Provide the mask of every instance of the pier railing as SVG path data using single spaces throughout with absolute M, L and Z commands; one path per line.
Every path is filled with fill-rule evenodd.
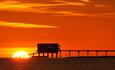
M 32 56 L 35 57 L 33 56 L 37 57 L 35 56 L 42 57 L 46 57 L 53 58 L 57 58 L 70 57 L 115 57 L 115 50 L 59 50 L 58 53 L 40 53 L 42 54 L 37 53 L 33 53 Z
M 98 57 L 104 56 L 103 57 L 115 56 L 115 50 L 61 50 L 59 51 L 60 57 L 63 57 L 62 54 L 63 52 L 67 52 L 68 54 L 69 55 L 64 57 Z M 74 54 L 73 56 L 71 55 Z M 92 55 L 92 53 L 93 53 L 93 54 Z M 85 55 L 84 56 L 84 54 L 85 54 Z

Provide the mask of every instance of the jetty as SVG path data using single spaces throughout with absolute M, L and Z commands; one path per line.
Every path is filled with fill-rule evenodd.
M 95 57 L 96 58 L 103 57 L 107 58 L 111 57 L 115 58 L 115 50 L 62 50 L 60 49 L 60 45 L 57 43 L 41 43 L 37 44 L 37 52 L 31 54 L 32 56 L 32 58 L 73 58 L 74 57 L 79 58 L 83 57 L 84 58 L 88 58 L 86 57 L 90 58 L 88 57 L 93 58 Z

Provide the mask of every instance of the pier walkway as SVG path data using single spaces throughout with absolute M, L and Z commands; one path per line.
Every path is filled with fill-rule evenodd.
M 115 50 L 59 50 L 58 53 L 44 53 L 40 54 L 38 53 L 34 53 L 33 52 L 32 57 L 40 56 L 38 57 L 46 57 L 57 58 L 70 57 L 115 57 Z

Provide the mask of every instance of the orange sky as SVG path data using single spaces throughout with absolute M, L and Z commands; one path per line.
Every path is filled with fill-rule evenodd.
M 36 50 L 36 45 L 37 43 L 46 42 L 56 42 L 60 43 L 62 47 L 60 48 L 65 49 L 115 49 L 115 23 L 115 8 L 114 10 L 115 4 L 115 0 L 110 0 L 112 1 L 106 0 L 1 0 L 0 3 L 0 51 L 0 57 L 10 57 L 15 51 L 22 50 L 30 52 L 35 52 Z

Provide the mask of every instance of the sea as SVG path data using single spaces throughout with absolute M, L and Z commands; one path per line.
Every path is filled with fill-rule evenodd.
M 0 58 L 0 70 L 115 70 L 115 58 L 35 58 L 23 59 L 17 58 L 19 59 L 7 58 Z

